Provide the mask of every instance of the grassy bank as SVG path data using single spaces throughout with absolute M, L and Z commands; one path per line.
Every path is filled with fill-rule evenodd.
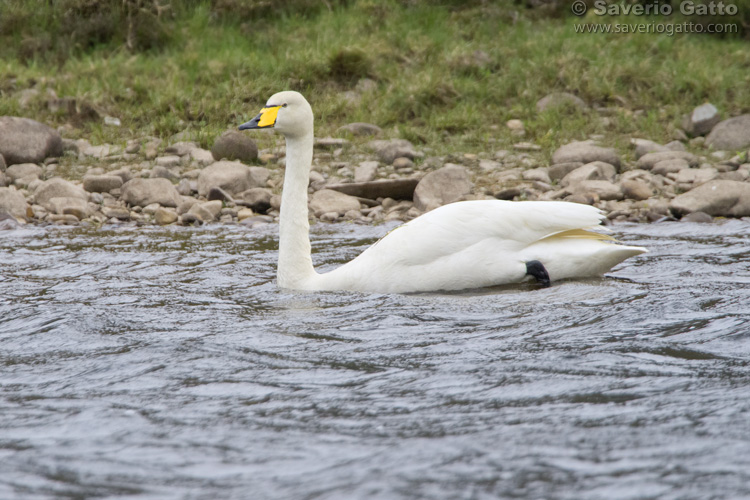
M 123 143 L 128 139 L 150 134 L 166 138 L 185 130 L 205 147 L 211 145 L 215 136 L 253 116 L 273 92 L 289 88 L 304 92 L 316 110 L 317 136 L 333 135 L 339 126 L 356 121 L 372 122 L 384 128 L 388 136 L 401 137 L 433 147 L 437 153 L 493 151 L 518 141 L 503 124 L 514 117 L 524 121 L 528 139 L 549 150 L 564 142 L 603 133 L 611 144 L 623 144 L 631 135 L 667 142 L 684 114 L 703 102 L 710 101 L 727 117 L 750 111 L 750 53 L 746 41 L 697 35 L 671 36 L 651 34 L 606 35 L 576 33 L 572 25 L 593 19 L 569 16 L 546 18 L 511 2 L 476 6 L 456 10 L 446 7 L 363 0 L 310 11 L 237 19 L 217 14 L 217 3 L 194 1 L 164 19 L 166 40 L 141 51 L 128 50 L 123 38 L 66 50 L 64 57 L 54 56 L 54 45 L 26 56 L 7 44 L 0 66 L 0 115 L 26 116 L 55 125 L 71 124 L 66 135 L 85 137 L 95 142 Z M 122 127 L 105 126 L 101 120 L 70 115 L 48 107 L 49 90 L 91 105 L 100 115 L 120 118 Z M 538 113 L 535 102 L 553 90 L 573 92 L 593 107 L 610 108 L 606 113 L 565 108 Z M 373 80 L 371 86 L 361 84 L 363 78 Z M 34 44 L 16 37 L 14 43 Z

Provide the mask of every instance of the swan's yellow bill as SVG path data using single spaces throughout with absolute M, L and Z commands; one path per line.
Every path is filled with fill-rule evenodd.
M 278 112 L 281 106 L 275 106 L 271 107 L 263 108 L 260 112 L 261 118 L 258 124 L 258 128 L 273 126 L 276 121 Z

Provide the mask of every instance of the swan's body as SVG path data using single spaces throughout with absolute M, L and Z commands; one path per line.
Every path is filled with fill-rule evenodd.
M 239 128 L 244 129 L 272 126 L 286 136 L 286 170 L 281 202 L 279 256 L 276 282 L 283 288 L 306 290 L 346 290 L 370 292 L 413 292 L 466 289 L 521 282 L 530 279 L 527 264 L 538 260 L 553 280 L 601 275 L 629 257 L 646 252 L 644 248 L 616 244 L 607 236 L 586 230 L 600 224 L 603 216 L 595 207 L 565 202 L 512 202 L 496 200 L 458 202 L 440 207 L 396 228 L 352 261 L 330 272 L 319 274 L 313 269 L 309 236 L 307 194 L 313 147 L 313 114 L 306 100 L 297 92 L 282 92 L 272 96 L 259 116 Z

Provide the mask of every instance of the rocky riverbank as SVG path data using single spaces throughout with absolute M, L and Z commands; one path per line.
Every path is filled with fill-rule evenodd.
M 440 205 L 459 200 L 495 198 L 509 200 L 563 200 L 594 205 L 605 211 L 609 220 L 643 222 L 682 218 L 694 221 L 711 221 L 713 217 L 750 217 L 750 114 L 720 121 L 713 105 L 702 105 L 687 117 L 674 142 L 663 145 L 641 138 L 631 138 L 629 150 L 618 150 L 602 143 L 602 137 L 562 145 L 548 159 L 535 144 L 521 141 L 506 149 L 485 152 L 454 154 L 447 157 L 430 156 L 430 147 L 420 149 L 403 139 L 378 139 L 382 132 L 376 125 L 353 123 L 339 129 L 343 138 L 317 139 L 310 185 L 310 217 L 327 222 L 346 220 L 368 223 L 390 220 L 409 220 Z M 63 138 L 55 129 L 26 118 L 0 117 L 0 223 L 6 228 L 28 223 L 84 225 L 119 224 L 176 224 L 237 223 L 252 226 L 278 220 L 285 157 L 283 147 L 260 151 L 250 136 L 233 130 L 216 139 L 211 151 L 177 137 L 171 145 L 151 136 L 130 141 L 124 147 Z M 506 124 L 522 139 L 524 123 L 512 119 Z

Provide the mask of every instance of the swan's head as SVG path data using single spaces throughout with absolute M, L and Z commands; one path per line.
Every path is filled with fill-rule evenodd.
M 294 137 L 312 134 L 313 126 L 313 115 L 312 110 L 308 102 L 300 93 L 293 91 L 284 91 L 273 95 L 267 102 L 265 106 L 255 118 L 239 126 L 239 130 L 271 128 L 288 137 Z

